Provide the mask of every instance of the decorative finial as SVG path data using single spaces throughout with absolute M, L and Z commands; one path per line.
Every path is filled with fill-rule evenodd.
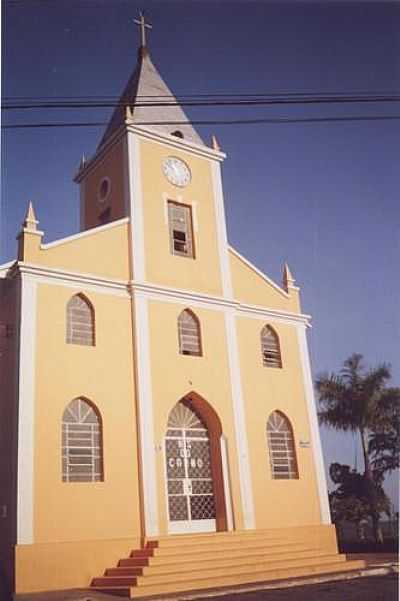
M 283 285 L 286 290 L 288 290 L 288 288 L 292 288 L 295 287 L 295 280 L 290 270 L 287 262 L 285 262 L 283 272 Z
M 212 135 L 212 148 L 217 151 L 220 151 L 221 149 L 221 148 L 215 135 Z
M 32 203 L 30 200 L 28 207 L 23 224 L 23 228 L 32 231 L 36 231 L 37 229 L 38 221 L 36 218 Z
M 125 117 L 126 121 L 131 121 L 133 117 L 133 113 L 131 107 L 128 105 L 126 105 L 125 110 Z
M 79 170 L 81 170 L 85 167 L 86 163 L 86 158 L 84 154 L 82 154 L 81 161 L 80 160 Z
M 145 20 L 144 15 L 142 11 L 139 11 L 139 19 L 134 19 L 134 23 L 140 26 L 141 34 L 141 47 L 144 48 L 146 47 L 146 28 L 148 29 L 152 29 L 152 25 L 148 23 L 145 22 Z

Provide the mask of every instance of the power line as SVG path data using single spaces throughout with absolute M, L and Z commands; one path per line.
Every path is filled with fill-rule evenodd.
M 5 102 L 1 105 L 3 110 L 15 110 L 75 108 L 89 108 L 138 107 L 163 107 L 186 106 L 196 107 L 219 106 L 256 106 L 298 104 L 328 104 L 396 102 L 400 102 L 400 95 L 356 95 L 306 96 L 302 95 L 290 96 L 285 95 L 259 98 L 244 98 L 217 100 L 210 99 L 200 100 L 167 101 L 163 100 L 154 100 L 162 97 L 154 96 L 152 101 L 136 102 L 132 103 L 128 101 L 120 100 L 116 102 L 93 99 L 86 101 L 79 101 L 71 100 L 67 101 L 25 102 Z
M 189 98 L 209 98 L 220 97 L 227 98 L 268 97 L 294 97 L 298 96 L 307 97 L 335 97 L 340 98 L 344 96 L 356 96 L 365 97 L 369 96 L 378 97 L 386 96 L 386 95 L 399 97 L 400 91 L 393 90 L 369 91 L 333 92 L 329 91 L 323 92 L 288 92 L 284 91 L 276 92 L 250 92 L 246 93 L 242 92 L 227 92 L 205 93 L 187 94 L 189 93 L 174 93 L 174 99 Z M 3 96 L 3 100 L 8 101 L 48 101 L 61 100 L 70 101 L 88 99 L 119 100 L 122 95 L 92 95 L 70 96 Z M 143 95 L 137 94 L 135 98 L 171 98 L 171 94 L 147 95 Z
M 400 115 L 383 116 L 356 116 L 334 117 L 296 118 L 249 119 L 237 120 L 211 120 L 191 121 L 190 124 L 195 125 L 238 125 L 292 123 L 313 123 L 346 122 L 358 122 L 387 121 L 400 120 Z M 4 125 L 1 129 L 15 129 L 65 127 L 95 127 L 106 126 L 109 122 L 84 122 L 72 123 L 58 122 L 56 123 L 32 123 Z M 175 121 L 168 122 L 165 121 L 161 122 L 143 122 L 135 123 L 136 126 L 187 125 L 187 122 Z

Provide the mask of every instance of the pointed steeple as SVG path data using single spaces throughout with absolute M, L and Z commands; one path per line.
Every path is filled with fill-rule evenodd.
M 30 200 L 27 210 L 22 226 L 25 229 L 31 231 L 37 231 L 38 219 L 37 221 L 32 202 Z
M 128 120 L 130 123 L 165 134 L 171 134 L 203 146 L 205 144 L 193 127 L 172 93 L 158 72 L 151 60 L 147 46 L 141 45 L 138 51 L 137 65 L 123 92 L 106 129 L 105 133 L 99 145 L 99 149 L 116 130 Z M 143 43 L 143 26 L 142 28 L 142 45 Z
M 291 272 L 287 262 L 285 262 L 283 272 L 283 286 L 287 292 L 289 288 L 294 288 L 295 286 L 295 280 Z

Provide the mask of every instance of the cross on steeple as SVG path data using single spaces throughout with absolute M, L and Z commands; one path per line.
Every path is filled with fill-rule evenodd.
M 134 23 L 140 26 L 141 32 L 141 45 L 143 48 L 146 47 L 146 28 L 151 29 L 152 29 L 152 25 L 148 23 L 145 22 L 144 14 L 140 10 L 139 13 L 139 19 L 134 19 Z

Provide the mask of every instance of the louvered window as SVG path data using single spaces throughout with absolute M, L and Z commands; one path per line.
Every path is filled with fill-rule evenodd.
M 261 342 L 263 365 L 269 367 L 282 368 L 282 363 L 280 347 L 278 335 L 276 333 L 273 328 L 267 325 L 262 329 L 261 336 Z
M 200 324 L 196 316 L 189 310 L 185 310 L 179 315 L 178 321 L 179 353 L 186 355 L 202 356 L 202 352 Z
M 169 201 L 168 206 L 169 231 L 170 237 L 170 249 L 172 254 L 194 258 L 194 250 L 193 237 L 192 222 L 191 207 L 189 206 Z
M 79 294 L 72 297 L 67 304 L 67 317 L 66 338 L 66 342 L 70 344 L 75 344 L 91 346 L 95 346 L 95 320 L 93 307 L 85 297 Z
M 269 417 L 267 425 L 267 434 L 271 471 L 273 479 L 299 479 L 293 433 L 289 420 L 283 414 L 278 411 L 274 411 Z
M 72 401 L 65 410 L 62 419 L 62 481 L 67 482 L 90 482 L 103 480 L 102 437 L 101 421 L 99 415 L 92 405 L 85 400 L 79 398 Z

